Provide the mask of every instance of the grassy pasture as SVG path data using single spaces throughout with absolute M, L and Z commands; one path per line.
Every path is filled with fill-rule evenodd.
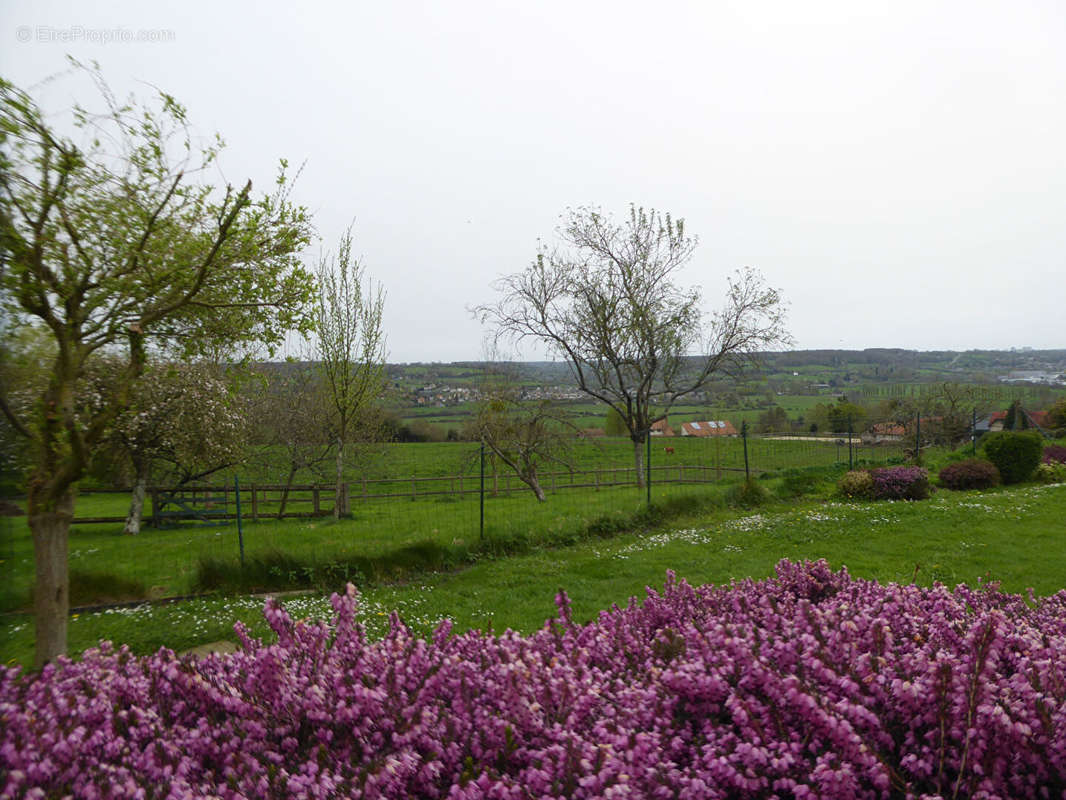
M 329 519 L 265 520 L 277 507 L 277 501 L 259 504 L 260 521 L 252 525 L 247 494 L 243 506 L 245 559 L 260 562 L 274 574 L 259 577 L 266 585 L 308 585 L 311 575 L 288 577 L 295 564 L 363 571 L 392 553 L 396 573 L 403 575 L 409 563 L 428 560 L 445 567 L 469 560 L 469 548 L 481 545 L 477 446 L 465 442 L 383 445 L 379 458 L 366 460 L 366 474 L 381 482 L 367 485 L 368 493 L 393 493 L 390 499 L 363 499 L 360 476 L 352 474 L 353 518 L 338 524 Z M 77 605 L 189 594 L 206 588 L 198 567 L 206 561 L 235 564 L 240 551 L 236 524 L 156 530 L 147 526 L 138 537 L 123 536 L 121 523 L 75 525 L 70 542 L 72 601 Z M 646 494 L 631 485 L 607 487 L 611 483 L 633 482 L 632 444 L 625 438 L 576 442 L 571 459 L 574 472 L 550 468 L 541 478 L 550 500 L 542 505 L 510 474 L 502 471 L 498 480 L 486 477 L 485 539 L 506 542 L 531 535 L 558 539 L 584 530 L 597 519 L 627 519 L 646 505 Z M 652 495 L 654 502 L 709 494 L 708 484 L 688 484 L 692 479 L 724 481 L 739 479 L 745 464 L 741 439 L 704 440 L 680 437 L 652 440 Z M 6 576 L 0 587 L 0 612 L 26 607 L 33 578 L 32 544 L 24 517 L 0 521 L 0 569 Z M 799 467 L 828 466 L 847 461 L 848 448 L 834 443 L 753 439 L 748 442 L 752 474 Z M 76 500 L 76 517 L 123 516 L 129 503 L 125 494 L 84 493 Z M 894 449 L 855 447 L 854 458 L 880 462 L 895 455 Z M 326 513 L 333 507 L 329 491 L 323 491 L 320 508 Z M 411 480 L 463 474 L 463 481 Z M 241 484 L 246 491 L 256 479 L 242 473 Z M 583 488 L 553 490 L 556 485 L 583 483 Z M 292 510 L 309 511 L 307 502 L 291 505 Z
M 393 609 L 418 633 L 428 633 L 443 616 L 453 619 L 457 628 L 534 630 L 553 614 L 552 599 L 557 588 L 565 588 L 572 600 L 575 619 L 590 620 L 599 610 L 643 594 L 645 586 L 660 586 L 668 568 L 693 583 L 719 583 L 768 576 L 779 559 L 826 559 L 836 568 L 846 564 L 854 576 L 885 581 L 976 585 L 981 580 L 998 580 L 1005 591 L 1050 594 L 1066 586 L 1066 485 L 1034 486 L 985 492 L 939 493 L 931 500 L 914 503 L 841 503 L 828 499 L 824 482 L 820 499 L 805 499 L 797 503 L 778 502 L 754 512 L 742 512 L 714 503 L 661 525 L 605 537 L 584 537 L 564 546 L 540 547 L 515 555 L 477 562 L 466 568 L 418 575 L 406 583 L 365 585 L 361 618 L 372 636 L 381 634 Z M 80 651 L 102 637 L 129 644 L 136 652 L 149 652 L 164 644 L 179 650 L 209 641 L 233 638 L 232 623 L 241 619 L 260 635 L 267 633 L 260 612 L 263 600 L 245 595 L 81 613 L 70 624 L 71 650 Z M 29 664 L 32 659 L 32 622 L 27 615 L 0 616 L 0 651 L 5 662 Z M 296 617 L 327 618 L 330 612 L 325 593 L 289 599 L 285 604 Z M 332 531 L 334 540 L 349 523 L 341 522 L 299 532 Z
M 477 475 L 479 470 L 479 444 L 470 442 L 373 443 L 360 447 L 346 474 L 349 481 L 390 479 L 402 484 L 413 478 Z M 696 466 L 728 472 L 744 468 L 744 445 L 741 438 L 703 438 L 677 436 L 668 438 L 652 437 L 651 462 L 654 469 L 668 471 L 679 466 Z M 833 438 L 817 441 L 800 439 L 788 440 L 751 436 L 748 441 L 749 461 L 754 472 L 830 465 L 848 461 L 848 449 L 843 439 Z M 564 463 L 544 467 L 543 473 L 557 473 L 560 479 L 571 468 L 575 471 L 621 469 L 633 469 L 633 444 L 627 437 L 602 437 L 587 440 L 575 439 L 569 451 L 562 456 Z M 240 470 L 241 483 L 278 483 L 286 472 L 281 453 L 268 454 Z M 900 456 L 904 445 L 864 446 L 856 435 L 853 440 L 853 455 L 856 460 L 884 463 Z M 296 483 L 321 482 L 323 478 L 305 470 L 297 472 Z M 491 472 L 491 460 L 487 468 Z

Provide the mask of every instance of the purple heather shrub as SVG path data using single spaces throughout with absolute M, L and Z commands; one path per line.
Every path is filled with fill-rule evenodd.
M 1042 463 L 1046 464 L 1059 463 L 1066 464 L 1066 446 L 1058 445 L 1048 445 L 1043 448 Z
M 1001 478 L 997 467 L 989 460 L 972 458 L 950 463 L 939 471 L 939 480 L 942 485 L 952 490 L 988 489 L 1000 484 Z
M 873 484 L 870 492 L 873 499 L 908 500 L 919 500 L 928 498 L 929 494 L 928 472 L 925 468 L 914 466 L 896 466 L 874 469 L 872 473 Z
M 356 591 L 333 597 L 334 623 L 295 623 L 271 600 L 264 611 L 278 641 L 266 644 L 241 630 L 242 650 L 197 660 L 164 650 L 143 659 L 104 644 L 76 662 L 64 659 L 34 675 L 10 668 L 0 673 L 0 797 L 426 798 L 744 798 L 1063 797 L 1066 777 L 1066 591 L 1041 600 L 1000 593 L 994 585 L 977 589 L 883 585 L 831 571 L 825 563 L 781 563 L 772 579 L 695 588 L 669 574 L 664 589 L 602 613 L 587 625 L 573 621 L 565 594 L 558 596 L 559 616 L 532 635 L 453 634 L 445 621 L 429 639 L 416 638 L 394 614 L 387 636 L 371 643 L 355 620 Z

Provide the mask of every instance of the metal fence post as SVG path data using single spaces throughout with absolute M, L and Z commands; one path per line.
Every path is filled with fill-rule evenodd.
M 650 429 L 646 435 L 646 483 L 647 505 L 651 506 L 651 476 L 652 472 L 651 467 L 651 454 L 652 450 L 651 445 L 651 436 Z
M 483 441 L 480 446 L 480 517 L 479 538 L 482 542 L 484 538 L 485 500 L 485 446 Z
M 914 458 L 916 463 L 920 461 L 921 454 L 920 453 L 920 411 L 916 416 L 916 431 L 915 454 Z
M 240 557 L 240 563 L 243 570 L 245 559 L 241 506 L 240 489 L 238 476 L 234 475 L 234 488 L 236 499 L 236 509 L 239 545 Z
M 854 460 L 852 438 L 853 430 L 852 419 L 849 414 L 848 421 L 848 438 L 849 460 L 849 470 L 854 470 Z
M 975 458 L 977 453 L 976 443 L 977 439 L 976 424 L 976 407 L 974 407 L 972 413 L 971 435 L 972 443 L 972 453 Z
M 743 445 L 745 465 L 745 470 L 746 480 L 750 480 L 750 473 L 748 451 L 748 428 L 746 420 L 742 420 L 742 424 L 741 433 L 743 441 Z

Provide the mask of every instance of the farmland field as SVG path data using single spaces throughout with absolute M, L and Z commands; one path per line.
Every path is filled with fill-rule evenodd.
M 363 453 L 364 471 L 350 473 L 353 519 L 338 524 L 329 519 L 269 520 L 278 508 L 279 491 L 253 506 L 247 497 L 257 475 L 242 474 L 245 558 L 254 559 L 281 551 L 302 563 L 332 564 L 379 557 L 385 552 L 415 546 L 466 546 L 481 538 L 479 447 L 466 443 L 382 444 L 374 454 Z M 236 526 L 183 526 L 175 531 L 145 528 L 137 538 L 121 535 L 122 524 L 76 524 L 70 544 L 74 604 L 183 595 L 198 590 L 197 565 L 205 559 L 234 560 L 240 551 Z M 487 463 L 484 535 L 489 540 L 540 531 L 555 536 L 581 530 L 597 518 L 632 515 L 645 505 L 648 495 L 635 487 L 631 443 L 624 438 L 576 442 L 566 467 L 547 467 L 540 478 L 550 498 L 543 505 L 509 472 L 492 473 L 492 460 Z M 739 439 L 652 439 L 652 499 L 659 503 L 676 497 L 706 494 L 708 483 L 735 480 L 744 473 L 744 443 Z M 751 474 L 790 468 L 825 467 L 848 463 L 848 447 L 835 441 L 786 441 L 752 438 L 748 445 Z M 32 548 L 24 517 L 2 521 L 0 555 L 7 578 L 0 590 L 0 611 L 27 606 L 32 578 Z M 86 493 L 77 498 L 76 518 L 122 517 L 128 506 L 127 494 Z M 898 447 L 860 447 L 856 441 L 851 458 L 880 464 L 898 456 Z M 288 509 L 310 513 L 309 492 L 293 492 Z M 332 508 L 332 491 L 324 489 L 318 507 L 325 514 Z M 236 512 L 231 492 L 224 510 Z M 258 480 L 271 477 L 263 470 Z
M 652 528 L 490 559 L 463 569 L 417 574 L 408 582 L 365 586 L 360 618 L 376 636 L 383 632 L 388 612 L 396 609 L 418 633 L 427 633 L 442 616 L 452 618 L 459 628 L 534 630 L 552 613 L 552 596 L 560 586 L 570 594 L 576 619 L 591 619 L 599 610 L 642 593 L 644 585 L 659 586 L 668 568 L 696 584 L 767 576 L 779 559 L 827 559 L 835 568 L 845 564 L 855 576 L 906 583 L 1001 581 L 1004 590 L 1048 595 L 1066 587 L 1066 485 L 1053 485 L 987 492 L 943 493 L 928 501 L 843 504 L 826 499 L 776 504 L 755 512 L 740 512 L 720 505 Z M 232 622 L 242 619 L 264 634 L 260 600 L 246 595 L 78 614 L 69 627 L 72 649 L 79 650 L 104 637 L 129 644 L 139 653 L 164 645 L 180 649 L 216 639 L 232 639 Z M 335 546 L 352 524 L 325 522 L 277 525 L 273 542 L 323 551 Z M 0 649 L 6 662 L 28 663 L 32 657 L 32 622 L 26 614 L 0 617 Z M 163 537 L 188 536 L 187 532 L 162 531 L 135 543 L 144 547 L 144 580 L 164 569 L 174 570 L 184 543 L 176 539 L 173 553 L 162 546 Z M 324 594 L 291 599 L 292 612 L 300 616 L 329 616 Z M 104 553 L 100 541 L 72 537 L 72 568 Z M 529 504 L 513 520 L 529 531 L 535 525 L 567 524 L 565 515 L 532 519 Z M 233 545 L 234 532 L 203 530 L 204 548 Z M 111 534 L 115 548 L 97 564 L 105 567 L 109 558 L 137 561 L 118 549 L 130 540 Z M 360 542 L 359 548 L 384 550 L 392 542 L 385 534 Z M 708 491 L 708 487 L 677 487 L 678 491 Z M 602 493 L 616 505 L 621 494 Z

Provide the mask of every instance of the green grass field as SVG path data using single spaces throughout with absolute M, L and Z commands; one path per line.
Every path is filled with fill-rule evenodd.
M 277 510 L 277 491 L 258 503 L 259 523 L 251 524 L 250 479 L 242 475 L 245 558 L 270 573 L 245 582 L 245 588 L 304 586 L 321 580 L 320 574 L 289 574 L 313 570 L 387 578 L 407 573 L 413 564 L 454 565 L 471 559 L 471 548 L 483 548 L 478 487 L 478 449 L 467 442 L 385 445 L 378 461 L 365 468 L 379 483 L 352 482 L 353 518 L 336 524 L 329 518 L 272 520 L 265 518 Z M 219 587 L 218 579 L 205 579 L 201 566 L 206 561 L 235 570 L 241 552 L 236 524 L 158 530 L 146 526 L 138 537 L 123 536 L 121 523 L 74 525 L 70 545 L 73 604 L 78 605 L 179 596 Z M 646 494 L 635 487 L 631 443 L 624 438 L 576 442 L 569 459 L 574 472 L 557 467 L 541 475 L 549 500 L 541 505 L 510 472 L 487 476 L 483 534 L 489 545 L 531 535 L 554 540 L 579 533 L 599 519 L 626 519 L 646 505 Z M 709 493 L 706 485 L 688 481 L 733 481 L 743 474 L 744 456 L 742 440 L 678 438 L 652 440 L 652 495 L 654 502 Z M 0 520 L 0 556 L 6 579 L 0 586 L 0 612 L 28 608 L 33 574 L 31 538 L 24 518 Z M 751 439 L 748 448 L 752 475 L 791 468 L 840 465 L 848 461 L 848 448 L 834 443 Z M 123 517 L 129 503 L 126 494 L 84 493 L 76 500 L 75 518 Z M 896 456 L 894 448 L 860 448 L 856 443 L 852 457 L 877 463 Z M 310 512 L 308 492 L 291 497 L 291 510 Z M 333 507 L 329 490 L 321 492 L 320 509 L 326 513 Z M 395 497 L 363 500 L 363 490 Z M 225 510 L 236 512 L 232 494 Z M 583 488 L 555 489 L 576 482 Z M 367 561 L 390 562 L 386 569 Z M 463 479 L 431 480 L 459 474 Z
M 406 582 L 366 584 L 361 618 L 373 635 L 382 633 L 389 612 L 395 610 L 419 633 L 428 632 L 443 616 L 453 619 L 459 628 L 531 631 L 553 614 L 552 596 L 560 586 L 570 594 L 576 618 L 588 620 L 601 610 L 662 583 L 668 568 L 695 584 L 767 577 L 779 559 L 827 559 L 835 568 L 844 565 L 856 576 L 884 581 L 957 584 L 997 579 L 1006 591 L 1050 594 L 1066 587 L 1066 486 L 1060 485 L 961 493 L 942 491 L 926 502 L 844 504 L 829 499 L 829 475 L 823 475 L 814 500 L 778 501 L 757 511 L 742 512 L 725 505 L 721 487 L 677 487 L 721 493 L 690 514 L 675 516 L 664 524 L 613 534 L 608 527 L 597 536 L 574 537 L 569 544 L 550 546 L 551 538 L 516 555 L 498 554 L 463 568 L 411 574 Z M 77 652 L 106 637 L 144 654 L 164 645 L 180 650 L 208 641 L 233 638 L 232 623 L 243 620 L 262 636 L 261 599 L 244 595 L 80 613 L 70 623 L 71 651 Z M 25 613 L 0 616 L 0 651 L 4 662 L 27 664 L 32 660 L 32 621 Z M 354 523 L 344 522 L 294 528 L 285 536 L 302 537 L 309 548 L 342 541 Z M 298 617 L 328 617 L 325 593 L 287 600 L 287 607 Z M 173 569 L 160 541 L 146 540 L 145 582 L 152 570 Z M 72 540 L 72 569 L 101 550 L 78 534 Z M 514 529 L 528 533 L 547 519 L 530 519 Z M 387 548 L 391 540 L 383 535 L 361 546 Z M 111 558 L 132 561 L 127 538 L 125 554 L 113 549 Z M 205 529 L 203 537 L 231 534 Z M 786 494 L 780 481 L 769 482 L 782 495 Z M 334 575 L 338 589 L 344 576 Z
M 384 443 L 356 447 L 345 477 L 353 483 L 353 497 L 362 492 L 362 479 L 394 481 L 395 485 L 377 485 L 377 492 L 396 491 L 405 493 L 411 489 L 410 480 L 462 475 L 468 477 L 478 475 L 480 445 L 469 442 L 428 442 L 424 443 Z M 695 466 L 727 471 L 744 468 L 744 443 L 740 437 L 706 438 L 676 436 L 667 438 L 652 437 L 651 462 L 654 469 L 668 471 L 679 466 Z M 826 466 L 849 461 L 846 437 L 814 441 L 798 439 L 789 441 L 752 435 L 747 442 L 751 471 L 760 472 L 791 468 Z M 542 471 L 547 474 L 557 473 L 560 478 L 571 469 L 578 471 L 634 468 L 633 444 L 627 437 L 604 437 L 589 439 L 575 439 L 559 457 L 561 462 L 546 466 Z M 286 471 L 279 454 L 268 454 L 238 471 L 242 485 L 249 486 L 253 483 L 280 484 Z M 903 443 L 887 446 L 863 446 L 857 434 L 853 439 L 853 459 L 884 463 L 901 456 Z M 298 484 L 322 482 L 329 473 L 328 467 L 322 475 L 300 470 L 295 477 Z M 210 480 L 232 483 L 232 472 Z M 437 487 L 457 492 L 458 483 Z

